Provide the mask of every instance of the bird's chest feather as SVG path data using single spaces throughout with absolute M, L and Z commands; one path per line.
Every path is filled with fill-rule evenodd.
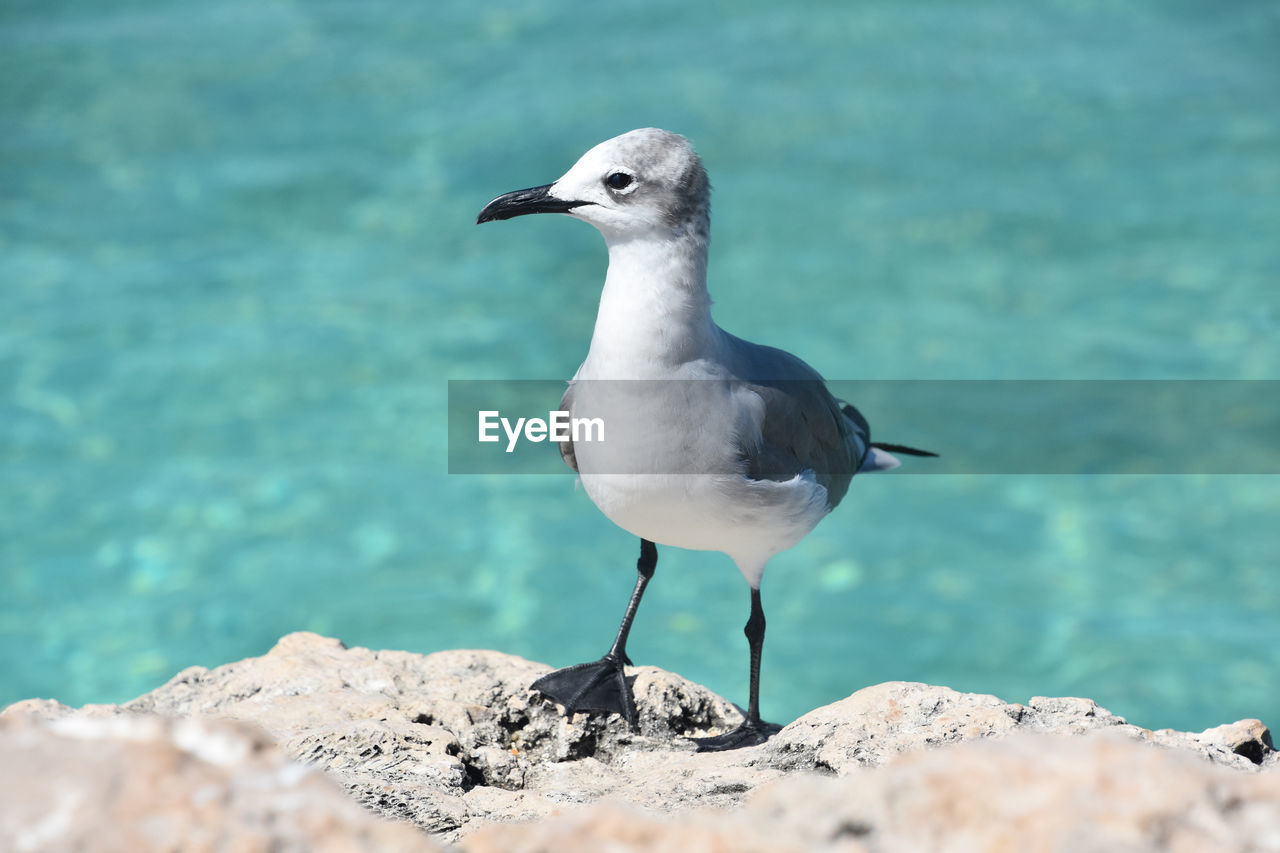
M 715 379 L 686 379 L 677 374 L 667 379 L 576 379 L 572 385 L 571 417 L 599 425 L 591 442 L 575 442 L 578 470 L 582 475 L 661 475 L 728 474 L 746 470 L 741 457 L 742 437 L 758 430 L 751 408 L 734 404 L 741 394 L 735 382 Z

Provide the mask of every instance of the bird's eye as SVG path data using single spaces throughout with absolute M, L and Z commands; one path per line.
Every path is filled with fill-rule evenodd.
M 632 183 L 633 179 L 631 175 L 623 172 L 615 172 L 608 175 L 605 180 L 606 186 L 614 190 L 621 190 L 626 188 Z

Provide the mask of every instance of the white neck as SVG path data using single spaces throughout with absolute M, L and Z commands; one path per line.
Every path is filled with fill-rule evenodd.
M 579 374 L 584 378 L 651 378 L 667 375 L 672 367 L 705 356 L 721 334 L 710 317 L 711 301 L 706 287 L 707 243 L 704 235 L 683 231 L 652 233 L 628 239 L 605 238 L 609 249 L 609 264 L 589 353 Z

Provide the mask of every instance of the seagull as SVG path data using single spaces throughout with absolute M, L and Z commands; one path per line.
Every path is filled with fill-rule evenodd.
M 657 545 L 724 552 L 734 561 L 750 588 L 750 614 L 744 630 L 749 645 L 749 701 L 742 725 L 722 735 L 693 739 L 698 751 L 726 750 L 762 744 L 781 727 L 761 720 L 758 683 L 766 624 L 759 587 L 770 558 L 796 544 L 841 502 L 855 473 L 888 470 L 901 464 L 893 454 L 937 455 L 905 446 L 871 442 L 868 422 L 854 407 L 833 397 L 816 370 L 789 352 L 736 338 L 714 324 L 706 281 L 710 219 L 710 184 L 699 157 L 684 136 L 651 127 L 629 132 L 596 145 L 554 183 L 498 195 L 478 213 L 477 224 L 535 213 L 564 213 L 598 228 L 608 245 L 609 261 L 589 350 L 564 395 L 560 408 L 574 417 L 600 417 L 609 430 L 607 442 L 560 441 L 560 453 L 596 506 L 615 524 L 640 538 L 637 579 L 614 643 L 600 660 L 554 671 L 530 686 L 563 706 L 566 713 L 597 711 L 621 714 L 633 730 L 638 728 L 637 709 L 624 672 L 627 639 L 643 594 L 657 567 Z

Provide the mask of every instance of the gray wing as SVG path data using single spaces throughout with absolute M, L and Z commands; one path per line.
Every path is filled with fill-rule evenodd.
M 746 465 L 746 475 L 753 479 L 782 481 L 811 470 L 817 481 L 827 489 L 829 507 L 834 508 L 846 493 L 851 479 L 861 466 L 870 448 L 870 430 L 866 420 L 855 408 L 835 398 L 827 388 L 820 374 L 800 359 L 784 351 L 735 339 L 733 344 L 738 356 L 735 367 L 745 386 L 761 397 L 765 405 L 758 444 L 745 443 L 741 449 Z
M 577 474 L 578 470 L 573 442 L 571 437 L 559 443 L 559 448 L 563 462 Z M 572 402 L 573 387 L 571 384 L 563 395 L 560 404 L 560 410 L 572 412 Z

